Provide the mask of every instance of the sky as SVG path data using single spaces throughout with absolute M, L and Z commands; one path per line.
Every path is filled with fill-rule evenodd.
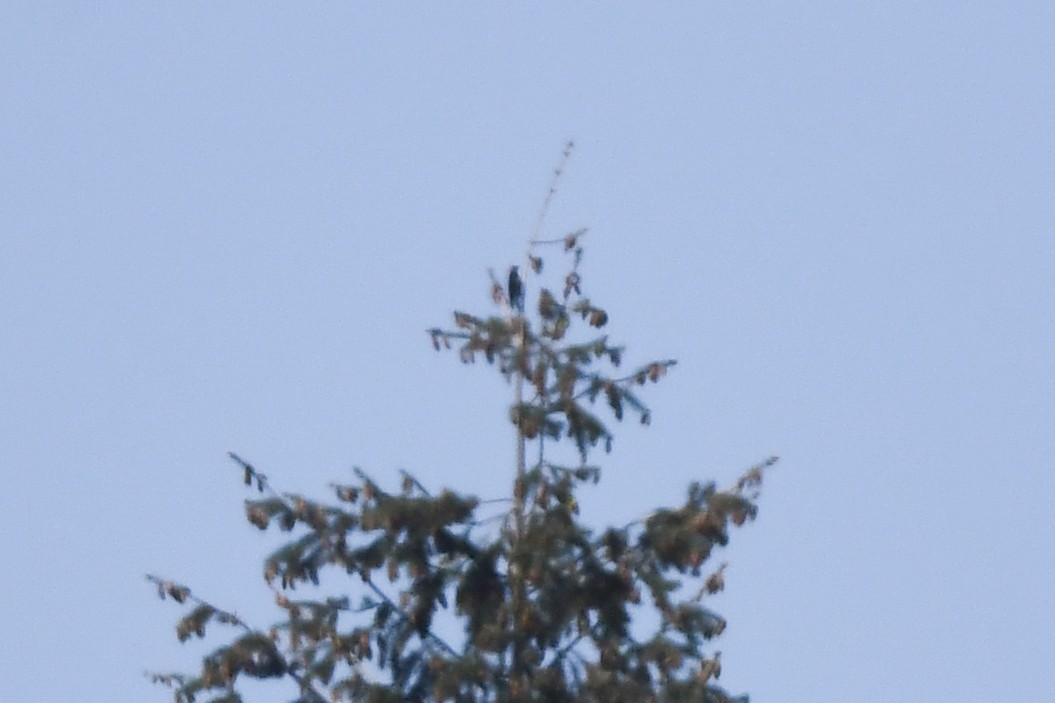
M 143 670 L 188 669 L 219 640 L 179 645 L 172 630 L 180 610 L 156 597 L 143 574 L 171 577 L 256 624 L 279 618 L 259 573 L 274 539 L 244 522 L 240 476 L 224 453 L 234 450 L 254 463 L 277 488 L 319 496 L 360 465 L 384 484 L 408 468 L 424 482 L 498 498 L 509 486 L 514 436 L 505 416 L 510 390 L 494 372 L 433 351 L 423 330 L 449 322 L 452 309 L 487 310 L 487 270 L 520 261 L 564 141 L 576 146 L 542 231 L 549 237 L 589 226 L 582 272 L 592 299 L 610 312 L 612 336 L 627 344 L 627 364 L 676 357 L 679 366 L 647 393 L 653 426 L 620 428 L 601 483 L 581 500 L 588 521 L 618 523 L 681 499 L 690 480 L 730 482 L 756 461 L 777 453 L 757 517 L 717 558 L 728 561 L 727 589 L 710 603 L 730 622 L 721 640 L 724 687 L 765 701 L 1050 700 L 1055 631 L 1055 523 L 1051 516 L 1055 447 L 1055 6 L 1047 2 L 944 2 L 444 3 L 41 3 L 8 0 L 0 5 L 0 547 L 7 636 L 0 671 L 8 700 L 167 701 L 172 695 L 144 679 Z M 254 701 L 289 701 L 288 687 L 256 689 Z

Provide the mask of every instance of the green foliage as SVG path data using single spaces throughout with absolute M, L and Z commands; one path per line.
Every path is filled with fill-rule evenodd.
M 294 533 L 264 561 L 264 579 L 273 591 L 281 619 L 269 629 L 258 629 L 197 597 L 189 588 L 151 576 L 160 594 L 190 608 L 176 626 L 180 641 L 203 637 L 214 624 L 234 628 L 234 639 L 206 656 L 195 675 L 153 674 L 152 679 L 173 689 L 176 702 L 237 701 L 240 678 L 290 678 L 299 689 L 299 701 L 453 701 L 468 703 L 699 701 L 709 703 L 737 702 L 714 683 L 721 671 L 718 654 L 707 647 L 726 628 L 726 621 L 703 602 L 724 587 L 724 564 L 706 574 L 703 569 L 715 547 L 727 544 L 730 528 L 755 518 L 757 492 L 771 458 L 752 468 L 729 490 L 693 483 L 682 506 L 660 509 L 597 533 L 581 522 L 576 492 L 600 480 L 600 468 L 587 462 L 598 445 L 611 449 L 613 435 L 608 423 L 631 415 L 647 425 L 652 416 L 637 391 L 663 378 L 676 362 L 657 361 L 618 375 L 624 351 L 598 331 L 608 326 L 609 314 L 581 293 L 582 230 L 555 242 L 534 242 L 527 268 L 539 277 L 544 264 L 536 249 L 550 243 L 561 245 L 571 260 L 555 291 L 538 285 L 533 314 L 521 315 L 493 275 L 491 295 L 497 310 L 486 318 L 456 311 L 453 327 L 427 330 L 435 349 L 456 349 L 462 363 L 484 360 L 510 381 L 515 395 L 509 417 L 516 430 L 517 465 L 508 501 L 487 501 L 448 490 L 434 494 L 408 474 L 396 490 L 387 490 L 359 469 L 354 483 L 332 485 L 333 501 L 324 503 L 273 490 L 265 476 L 236 454 L 230 454 L 256 495 L 245 503 L 246 518 L 254 527 Z M 550 460 L 561 441 L 574 446 L 579 463 L 567 467 Z M 339 597 L 293 598 L 302 586 L 317 594 L 325 576 L 327 590 L 344 593 Z M 527 462 L 527 446 L 537 451 L 537 461 Z M 642 637 L 642 618 L 655 625 Z

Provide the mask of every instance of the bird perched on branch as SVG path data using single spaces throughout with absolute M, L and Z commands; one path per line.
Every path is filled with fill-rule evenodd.
M 524 294 L 523 283 L 518 270 L 518 266 L 511 266 L 508 281 L 508 297 L 511 308 L 519 312 L 523 312 L 524 306 Z

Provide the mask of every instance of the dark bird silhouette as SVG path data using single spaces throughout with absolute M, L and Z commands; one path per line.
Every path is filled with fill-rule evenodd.
M 510 269 L 508 283 L 508 297 L 511 308 L 519 312 L 523 312 L 524 306 L 524 296 L 523 283 L 518 270 L 518 266 L 512 266 Z

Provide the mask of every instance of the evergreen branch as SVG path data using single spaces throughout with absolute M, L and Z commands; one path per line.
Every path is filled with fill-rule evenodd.
M 406 612 L 404 608 L 397 603 L 387 594 L 377 586 L 369 576 L 363 576 L 363 581 L 371 590 L 376 595 L 398 615 L 403 622 L 412 622 L 411 618 Z M 428 640 L 432 641 L 447 653 L 455 657 L 459 656 L 457 651 L 444 640 L 429 629 L 426 633 Z
M 404 480 L 404 486 L 412 486 L 416 488 L 426 497 L 431 498 L 432 496 L 430 492 L 425 487 L 417 478 L 404 469 L 400 469 L 399 471 Z
M 580 633 L 567 644 L 554 652 L 554 661 L 558 661 L 562 660 L 570 654 L 574 652 L 575 647 L 587 636 L 586 633 Z
M 207 601 L 195 595 L 188 587 L 148 574 L 145 579 L 157 586 L 159 594 L 163 599 L 167 595 L 180 603 L 188 602 L 193 603 L 202 608 L 209 608 L 217 617 L 218 621 L 239 627 L 250 635 L 256 634 L 264 637 L 268 637 L 263 631 L 252 627 L 232 612 L 218 608 Z M 302 692 L 311 695 L 313 699 L 323 703 L 328 700 L 299 674 L 294 671 L 290 670 L 288 666 L 283 666 L 283 673 L 296 682 Z M 169 681 L 181 681 L 174 675 L 167 675 L 147 674 L 158 682 L 170 685 Z
M 553 245 L 558 244 L 563 245 L 565 251 L 573 249 L 576 245 L 579 239 L 585 235 L 590 229 L 586 227 L 581 227 L 569 233 L 562 237 L 550 239 L 535 239 L 531 240 L 531 245 Z
M 286 505 L 287 496 L 277 492 L 271 487 L 266 475 L 261 473 L 251 464 L 232 451 L 227 452 L 228 457 L 242 468 L 244 477 L 243 481 L 246 486 L 256 484 L 258 492 L 262 493 L 266 493 L 280 500 Z
M 167 596 L 181 604 L 188 602 L 201 606 L 205 606 L 213 610 L 220 622 L 237 626 L 250 633 L 259 631 L 253 629 L 235 614 L 221 609 L 193 594 L 190 588 L 161 578 L 148 573 L 145 577 L 147 581 L 157 585 L 159 596 L 163 599 Z
M 492 498 L 492 499 L 479 500 L 479 505 L 482 505 L 498 503 L 509 503 L 513 500 L 509 498 Z
M 673 359 L 669 359 L 664 361 L 653 362 L 628 375 L 619 378 L 609 379 L 610 382 L 624 387 L 630 387 L 641 384 L 646 380 L 657 381 L 665 373 L 665 369 L 676 365 L 677 361 Z M 573 396 L 573 399 L 577 400 L 590 394 L 592 388 L 585 388 Z M 593 377 L 584 374 L 579 380 Z
M 569 248 L 568 244 L 573 238 L 576 240 L 586 234 L 590 229 L 586 227 L 582 227 L 562 237 L 550 239 L 532 239 L 530 244 L 537 245 L 543 245 L 562 244 Z
M 265 477 L 261 474 L 250 464 L 233 452 L 229 452 L 229 456 L 245 470 L 251 477 L 259 477 L 259 482 L 261 489 L 282 500 L 285 505 L 288 497 L 278 493 L 270 486 Z M 374 583 L 368 576 L 364 576 L 363 580 L 371 590 L 397 613 L 403 622 L 412 622 L 411 618 L 404 609 Z M 358 467 L 354 467 L 355 475 L 366 484 L 372 486 L 375 496 L 380 497 L 386 495 L 366 472 Z M 428 639 L 432 640 L 435 644 L 452 656 L 458 656 L 456 650 L 444 640 L 430 630 L 427 634 Z M 428 496 L 428 490 L 406 471 L 401 471 L 405 481 L 409 481 L 420 490 Z M 510 499 L 496 499 L 488 502 L 508 501 Z M 296 676 L 291 671 L 290 676 Z M 191 597 L 188 589 L 187 596 Z

